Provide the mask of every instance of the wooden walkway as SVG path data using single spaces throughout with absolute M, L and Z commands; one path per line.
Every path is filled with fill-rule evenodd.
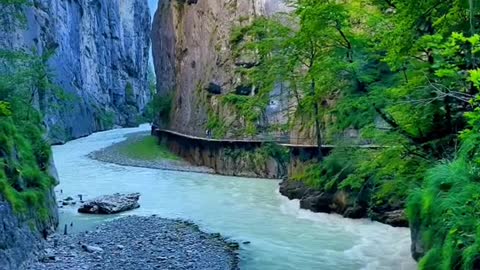
M 261 139 L 255 138 L 247 139 L 249 138 L 239 139 L 234 139 L 228 138 L 220 139 L 210 138 L 192 135 L 187 134 L 172 130 L 164 129 L 158 129 L 158 128 L 153 131 L 165 133 L 177 136 L 194 140 L 198 140 L 207 142 L 228 143 L 259 143 L 257 144 L 266 143 L 276 143 L 282 146 L 289 148 L 317 148 L 317 144 L 302 144 L 288 143 L 273 139 Z M 370 149 L 383 148 L 384 146 L 377 145 L 371 144 L 366 144 L 362 145 L 354 145 L 351 147 Z M 329 149 L 337 147 L 336 145 L 326 144 L 328 145 L 322 145 L 322 148 Z

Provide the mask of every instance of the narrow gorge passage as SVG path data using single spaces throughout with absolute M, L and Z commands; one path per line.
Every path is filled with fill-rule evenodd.
M 330 270 L 480 270 L 480 1 L 464 0 L 131 0 L 0 0 L 0 270 Z
M 83 193 L 85 200 L 99 195 L 120 192 L 138 192 L 142 194 L 140 201 L 141 207 L 123 215 L 149 215 L 156 214 L 162 217 L 186 219 L 196 223 L 206 232 L 218 232 L 225 236 L 241 243 L 249 241 L 249 244 L 241 244 L 240 253 L 240 269 L 343 269 L 347 270 L 360 269 L 410 270 L 415 268 L 415 263 L 410 255 L 410 234 L 407 228 L 396 228 L 366 220 L 349 220 L 336 215 L 318 214 L 299 209 L 298 202 L 288 200 L 278 194 L 278 181 L 229 177 L 204 174 L 167 171 L 121 166 L 96 161 L 86 157 L 89 153 L 125 139 L 125 135 L 150 129 L 145 125 L 138 128 L 113 130 L 94 134 L 53 148 L 57 168 L 62 181 L 57 188 L 57 194 L 62 190 L 64 196 L 75 196 Z M 75 208 L 67 207 L 60 209 L 60 229 L 65 224 L 74 224 L 73 229 L 77 232 L 95 227 L 105 221 L 117 217 L 89 216 L 77 214 Z

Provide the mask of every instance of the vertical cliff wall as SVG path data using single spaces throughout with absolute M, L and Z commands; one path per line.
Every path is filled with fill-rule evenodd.
M 49 135 L 54 143 L 87 135 L 95 131 L 111 128 L 115 125 L 130 126 L 137 124 L 137 117 L 142 111 L 150 98 L 147 76 L 150 39 L 150 15 L 147 0 L 78 0 L 74 1 L 52 0 L 33 0 L 31 6 L 25 8 L 26 26 L 15 23 L 3 23 L 0 27 L 0 45 L 2 49 L 13 49 L 41 54 L 50 51 L 55 51 L 49 62 L 49 64 L 54 82 L 64 90 L 66 94 L 52 93 L 44 97 L 39 97 L 39 105 L 44 113 Z M 1 12 L 9 13 L 8 9 Z
M 147 0 L 30 0 L 28 5 L 19 6 L 22 1 L 3 1 L 0 5 L 0 73 L 21 76 L 22 68 L 3 59 L 16 53 L 40 56 L 50 55 L 47 59 L 48 72 L 54 86 L 47 84 L 44 77 L 34 82 L 27 95 L 43 115 L 28 112 L 28 118 L 22 118 L 22 109 L 30 109 L 30 105 L 6 107 L 0 115 L 0 269 L 20 269 L 21 265 L 39 246 L 39 240 L 58 226 L 57 206 L 53 189 L 57 182 L 51 157 L 50 143 L 59 143 L 118 125 L 127 126 L 135 125 L 140 114 L 151 97 L 147 77 L 149 49 L 150 17 Z M 29 71 L 44 76 L 43 65 L 28 66 Z M 46 140 L 44 127 L 46 127 L 50 141 Z M 19 61 L 23 65 L 30 65 L 30 61 Z M 18 95 L 11 98 L 16 99 L 23 101 Z M 2 84 L 3 90 L 9 89 Z
M 173 92 L 173 109 L 167 123 L 171 128 L 189 133 L 205 133 L 208 121 L 212 121 L 213 115 L 221 115 L 230 125 L 232 129 L 241 125 L 228 107 L 220 104 L 219 96 L 245 87 L 242 83 L 241 76 L 235 72 L 237 66 L 244 64 L 237 61 L 232 50 L 230 42 L 232 32 L 237 27 L 246 25 L 259 15 L 270 14 L 286 7 L 281 0 L 228 0 L 224 1 L 212 0 L 161 0 L 152 25 L 152 43 L 155 69 L 157 76 L 157 88 L 159 93 L 166 96 Z
M 0 269 L 5 270 L 15 270 L 20 269 L 21 265 L 31 256 L 33 252 L 41 248 L 40 241 L 43 233 L 52 233 L 58 225 L 58 215 L 53 190 L 45 195 L 47 199 L 49 210 L 47 218 L 41 217 L 37 212 L 33 211 L 25 215 L 20 215 L 13 210 L 11 204 L 0 195 Z

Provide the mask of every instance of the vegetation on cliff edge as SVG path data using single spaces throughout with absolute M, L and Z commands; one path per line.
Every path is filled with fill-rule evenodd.
M 256 65 L 239 68 L 249 83 L 258 87 L 257 94 L 245 100 L 229 96 L 228 100 L 246 120 L 257 121 L 257 117 L 247 116 L 265 109 L 264 97 L 273 90 L 277 81 L 288 85 L 290 104 L 288 110 L 290 131 L 312 130 L 318 145 L 328 142 L 339 145 L 328 157 L 319 156 L 292 177 L 323 191 L 345 190 L 352 194 L 368 190 L 368 208 L 401 209 L 407 206 L 411 225 L 419 227 L 427 253 L 420 263 L 420 269 L 476 269 L 480 267 L 479 233 L 478 222 L 479 176 L 477 155 L 479 127 L 480 51 L 480 36 L 476 33 L 480 26 L 480 6 L 475 1 L 457 0 L 450 1 L 376 0 L 331 1 L 327 0 L 299 0 L 290 2 L 295 12 L 267 18 L 260 17 L 249 26 L 235 31 L 231 40 L 239 55 L 246 52 L 255 53 L 257 60 Z M 381 146 L 374 149 L 356 149 L 349 146 L 361 143 Z M 359 130 L 360 138 L 348 138 L 346 131 Z
M 16 213 L 22 216 L 26 216 L 26 214 L 36 212 L 40 219 L 47 219 L 50 215 L 46 197 L 56 183 L 56 181 L 49 173 L 51 155 L 50 144 L 45 140 L 41 109 L 45 106 L 44 101 L 47 91 L 56 90 L 55 86 L 50 83 L 47 62 L 51 52 L 40 55 L 35 50 L 30 53 L 1 50 L 0 55 L 0 62 L 3 66 L 0 70 L 0 196 L 10 202 Z M 21 9 L 21 5 L 28 1 L 22 1 L 0 0 L 1 8 Z M 11 15 L 17 17 L 22 17 L 21 13 Z

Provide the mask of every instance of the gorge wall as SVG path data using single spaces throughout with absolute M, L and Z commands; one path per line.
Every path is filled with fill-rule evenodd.
M 2 58 L 0 69 L 1 75 L 22 76 L 18 71 L 22 69 L 3 61 L 8 54 L 20 58 L 22 54 L 29 55 L 28 59 L 41 59 L 40 68 L 48 68 L 47 74 L 52 85 L 45 83 L 46 79 L 41 77 L 42 87 L 47 88 L 40 91 L 38 84 L 28 94 L 28 101 L 19 96 L 12 97 L 24 103 L 23 107 L 6 107 L 0 117 L 0 269 L 21 269 L 22 263 L 40 247 L 40 239 L 55 230 L 58 225 L 57 205 L 53 188 L 58 183 L 50 150 L 50 143 L 63 143 L 68 140 L 88 135 L 93 132 L 120 126 L 134 126 L 151 97 L 147 76 L 150 42 L 150 16 L 147 0 L 26 0 L 27 5 L 20 1 L 0 1 L 0 51 Z M 30 110 L 31 102 L 42 114 L 29 113 L 26 119 L 20 117 L 19 108 Z M 41 70 L 28 67 L 32 72 L 43 74 Z M 28 66 L 32 62 L 20 62 Z
M 209 122 L 215 121 L 215 117 L 222 117 L 229 127 L 229 133 L 242 125 L 232 110 L 220 103 L 220 96 L 249 86 L 242 85 L 242 76 L 235 71 L 237 67 L 251 64 L 252 59 L 239 59 L 235 57 L 230 43 L 232 32 L 237 27 L 248 25 L 258 15 L 271 14 L 286 7 L 281 0 L 228 0 L 224 1 L 210 0 L 189 1 L 174 0 L 160 1 L 152 26 L 152 45 L 154 60 L 154 65 L 157 76 L 157 89 L 160 95 L 173 98 L 173 110 L 160 124 L 185 133 L 194 134 L 205 134 Z
M 153 135 L 157 136 L 163 145 L 167 145 L 170 151 L 197 166 L 204 166 L 213 169 L 215 173 L 223 175 L 258 178 L 279 179 L 287 176 L 288 152 L 276 146 L 259 142 L 226 141 L 210 140 L 200 140 L 183 136 L 173 133 L 160 130 L 155 130 Z
M 55 197 L 53 190 L 45 194 L 46 201 L 48 205 L 48 218 L 40 217 L 34 210 L 28 213 L 20 216 L 12 209 L 12 205 L 0 195 L 0 269 L 5 270 L 13 270 L 20 269 L 21 265 L 32 255 L 32 253 L 40 248 L 40 239 L 44 233 L 52 233 L 58 225 L 58 218 L 57 207 L 55 201 Z
M 51 0 L 35 0 L 22 11 L 26 16 L 26 24 L 12 22 L 14 18 L 4 18 L 5 22 L 0 25 L 0 45 L 2 49 L 22 51 L 41 55 L 52 50 L 53 54 L 48 61 L 52 80 L 63 92 L 53 91 L 45 96 L 38 97 L 39 105 L 43 112 L 51 143 L 61 143 L 73 138 L 84 136 L 96 131 L 112 128 L 116 125 L 125 126 L 137 125 L 137 120 L 151 96 L 147 81 L 150 40 L 150 15 L 147 0 L 83 0 L 73 1 Z M 5 7 L 1 12 L 7 14 L 12 11 Z

